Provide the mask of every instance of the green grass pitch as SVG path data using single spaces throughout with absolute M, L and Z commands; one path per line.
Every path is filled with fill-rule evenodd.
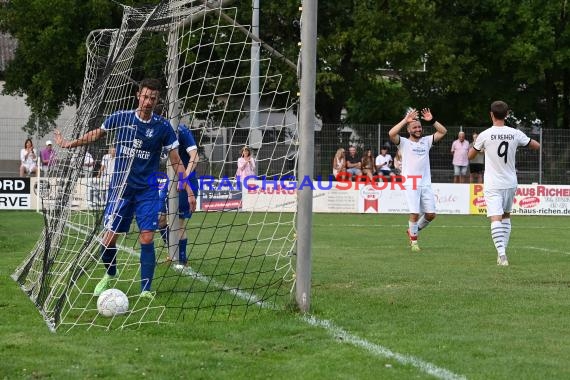
M 34 246 L 42 227 L 42 216 L 32 212 L 6 211 L 0 213 L 0 349 L 2 359 L 0 378 L 70 379 L 119 378 L 268 379 L 428 379 L 432 378 L 505 379 L 570 379 L 569 309 L 570 301 L 570 217 L 513 216 L 513 230 L 508 248 L 510 267 L 497 267 L 487 219 L 481 216 L 458 216 L 440 215 L 420 236 L 421 253 L 411 253 L 406 243 L 407 215 L 384 215 L 316 214 L 313 220 L 312 302 L 310 316 L 303 316 L 283 306 L 282 310 L 267 310 L 223 322 L 181 320 L 175 324 L 146 324 L 137 329 L 111 331 L 76 329 L 66 333 L 51 334 L 33 304 L 9 276 Z M 308 323 L 312 316 L 318 323 Z

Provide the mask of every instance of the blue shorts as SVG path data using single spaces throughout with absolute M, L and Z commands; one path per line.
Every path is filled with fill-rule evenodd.
M 188 196 L 186 190 L 182 190 L 178 192 L 179 194 L 179 218 L 186 219 L 190 219 L 192 215 L 190 210 L 190 206 L 188 200 Z M 159 188 L 159 201 L 161 205 L 160 211 L 163 215 L 168 213 L 168 187 L 164 186 L 163 188 Z
M 356 168 L 349 168 L 345 170 L 347 171 L 345 172 L 347 172 L 353 175 L 360 175 L 362 173 L 360 169 Z
M 105 228 L 117 233 L 125 233 L 129 231 L 133 219 L 135 215 L 138 227 L 140 231 L 153 231 L 157 229 L 158 225 L 158 213 L 160 209 L 158 197 L 158 193 L 155 188 L 150 188 L 142 190 L 132 188 L 127 186 L 122 194 L 118 194 L 118 190 L 111 190 L 109 196 L 104 215 Z

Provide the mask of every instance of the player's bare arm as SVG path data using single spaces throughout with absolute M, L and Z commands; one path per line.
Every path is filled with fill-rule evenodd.
M 187 176 L 191 174 L 195 169 L 199 161 L 198 149 L 194 149 L 189 152 L 189 157 L 190 157 L 188 165 L 185 175 Z
M 471 147 L 468 152 L 468 159 L 471 160 L 475 158 L 477 155 L 478 153 L 479 152 L 472 147 Z
M 432 124 L 436 130 L 434 134 L 434 142 L 438 142 L 439 141 L 446 135 L 447 131 L 447 130 L 441 123 L 434 119 L 433 114 L 432 114 L 430 109 L 429 108 L 425 108 L 421 110 L 422 119 L 424 120 L 428 123 Z
M 171 149 L 169 152 L 169 159 L 172 166 L 175 172 L 176 172 L 177 178 L 180 178 L 180 175 L 186 175 L 186 170 L 178 153 L 178 149 Z M 197 204 L 195 195 L 188 182 L 189 181 L 185 181 L 184 188 L 188 195 L 188 199 L 191 211 L 194 212 Z
M 406 126 L 407 126 L 408 123 L 412 122 L 417 119 L 418 115 L 418 111 L 414 109 L 412 109 L 400 122 L 390 129 L 389 134 L 390 139 L 394 144 L 399 145 L 400 141 L 399 133 L 402 128 Z
M 531 140 L 527 146 L 529 149 L 534 150 L 539 150 L 540 148 L 540 143 L 537 141 L 533 139 L 531 139 Z
M 193 149 L 195 150 L 190 151 L 189 155 L 190 157 L 188 165 L 185 172 L 185 177 L 188 178 L 194 171 L 199 161 L 198 149 Z M 187 189 L 190 207 L 192 212 L 195 212 L 197 205 L 196 196 L 191 188 L 190 190 Z M 186 186 L 189 187 L 187 182 Z
M 57 129 L 54 132 L 54 139 L 57 145 L 63 148 L 72 148 L 87 145 L 98 140 L 105 135 L 105 131 L 101 128 L 97 128 L 86 133 L 81 137 L 75 140 L 69 141 L 63 138 L 62 132 Z
M 440 122 L 436 121 L 433 125 L 436 130 L 436 131 L 434 134 L 434 142 L 438 142 L 439 141 L 447 134 L 447 130 Z

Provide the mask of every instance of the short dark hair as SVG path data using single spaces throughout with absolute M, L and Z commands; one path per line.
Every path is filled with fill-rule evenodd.
M 160 80 L 152 78 L 144 78 L 139 84 L 139 90 L 140 92 L 143 88 L 147 88 L 154 91 L 160 91 L 161 89 L 161 84 Z
M 507 117 L 509 110 L 508 104 L 503 101 L 494 101 L 491 105 L 491 106 L 490 110 L 494 117 L 499 120 L 503 120 Z

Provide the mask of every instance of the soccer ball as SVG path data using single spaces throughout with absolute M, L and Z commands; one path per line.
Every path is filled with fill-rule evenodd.
M 125 293 L 118 289 L 112 289 L 104 290 L 98 298 L 97 303 L 97 308 L 100 315 L 107 317 L 111 317 L 123 314 L 127 312 L 129 307 L 129 302 L 128 298 Z

